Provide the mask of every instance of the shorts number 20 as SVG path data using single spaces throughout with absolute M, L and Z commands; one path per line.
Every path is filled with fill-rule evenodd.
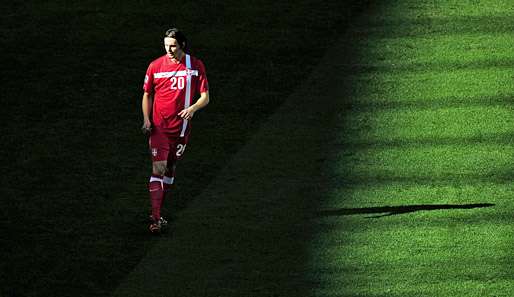
M 183 77 L 173 77 L 170 79 L 171 83 L 171 89 L 174 90 L 180 89 L 181 90 L 184 88 L 185 84 L 185 78 Z
M 176 156 L 178 157 L 182 156 L 183 152 L 184 153 L 186 146 L 185 144 L 178 144 L 177 147 Z

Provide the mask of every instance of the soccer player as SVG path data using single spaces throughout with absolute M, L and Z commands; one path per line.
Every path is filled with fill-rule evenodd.
M 166 222 L 161 216 L 160 212 L 166 194 L 174 183 L 176 163 L 183 157 L 190 135 L 191 129 L 191 121 L 196 111 L 205 107 L 209 102 L 209 89 L 204 65 L 200 60 L 188 54 L 188 44 L 185 35 L 175 27 L 166 31 L 164 38 L 164 47 L 166 54 L 151 62 L 147 70 L 144 82 L 142 104 L 142 110 L 144 121 L 142 129 L 145 134 L 149 134 L 149 144 L 152 161 L 152 174 L 149 181 L 150 198 L 152 210 L 152 221 L 149 227 L 150 233 L 160 233 L 162 227 Z

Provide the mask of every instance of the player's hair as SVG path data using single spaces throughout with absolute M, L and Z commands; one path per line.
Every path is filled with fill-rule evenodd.
M 186 38 L 185 36 L 179 29 L 175 28 L 170 28 L 172 29 L 168 29 L 165 33 L 165 38 L 168 37 L 176 39 L 178 43 L 179 43 L 182 50 L 185 51 L 187 50 L 188 43 Z

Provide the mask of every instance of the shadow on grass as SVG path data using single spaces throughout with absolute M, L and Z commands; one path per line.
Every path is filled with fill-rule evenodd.
M 471 16 L 443 16 L 442 17 L 428 16 L 414 18 L 404 17 L 382 19 L 378 18 L 365 29 L 376 37 L 392 38 L 411 37 L 426 37 L 427 32 L 432 36 L 436 35 L 441 36 L 447 35 L 474 34 L 480 33 L 483 34 L 507 34 L 512 32 L 513 26 L 510 16 Z M 383 30 L 384 27 L 389 27 L 389 30 Z
M 487 172 L 473 173 L 446 173 L 445 175 L 437 176 L 430 174 L 397 175 L 389 171 L 377 171 L 359 174 L 351 172 L 356 167 L 348 166 L 338 179 L 338 188 L 352 188 L 358 186 L 377 186 L 389 184 L 397 184 L 408 185 L 425 184 L 452 185 L 470 185 L 480 183 L 485 183 L 499 185 L 511 184 L 514 175 L 513 169 L 507 167 Z
M 422 62 L 411 62 L 404 64 L 395 65 L 391 64 L 363 64 L 355 63 L 350 66 L 352 70 L 360 75 L 364 75 L 377 72 L 394 74 L 407 73 L 425 73 L 429 72 L 438 73 L 450 73 L 464 70 L 471 71 L 495 69 L 496 70 L 508 69 L 514 62 L 512 59 L 497 59 L 485 60 L 476 60 L 472 61 L 460 60 L 456 61 L 451 59 L 444 61 Z
M 183 11 L 195 11 L 193 16 L 175 15 L 166 6 L 140 7 L 140 1 L 125 1 L 123 7 L 98 2 L 95 6 L 73 3 L 63 7 L 56 1 L 48 1 L 43 5 L 28 5 L 4 14 L 11 16 L 0 32 L 4 40 L 2 77 L 6 77 L 3 114 L 9 119 L 3 129 L 2 164 L 6 173 L 3 182 L 0 225 L 5 242 L 2 247 L 7 256 L 0 264 L 0 296 L 84 296 L 108 296 L 158 243 L 168 238 L 150 238 L 147 234 L 146 216 L 149 203 L 146 183 L 150 169 L 147 141 L 138 131 L 141 119 L 140 102 L 142 77 L 150 59 L 163 54 L 160 45 L 162 30 L 176 24 L 185 29 L 195 43 L 192 48 L 207 64 L 213 99 L 207 111 L 195 120 L 195 132 L 187 158 L 180 164 L 178 185 L 170 204 L 176 202 L 178 210 L 185 209 L 219 174 L 222 169 L 253 135 L 260 125 L 302 81 L 338 35 L 353 21 L 352 11 L 358 9 L 362 1 L 333 1 L 341 10 L 330 11 L 324 6 L 310 9 L 312 1 L 296 1 L 294 7 L 285 2 L 264 0 L 255 5 L 214 3 L 210 1 L 185 1 Z M 178 290 L 185 290 L 197 271 L 206 271 L 206 275 L 220 275 L 215 256 L 200 266 L 184 264 L 183 282 L 177 281 Z M 206 282 L 194 286 L 192 294 L 171 294 L 175 296 L 205 296 L 207 289 L 237 282 L 229 278 L 217 285 L 206 278 Z M 315 62 L 305 65 L 305 49 L 309 48 L 300 36 L 314 36 L 319 46 L 310 58 Z M 275 278 L 267 282 L 242 265 L 231 271 L 250 271 L 241 275 L 255 275 L 253 287 L 274 287 Z M 239 228 L 230 225 L 225 232 L 233 236 L 222 243 L 240 241 Z M 266 233 L 257 233 L 271 246 L 268 258 L 274 257 L 276 241 Z M 28 47 L 20 35 L 45 40 L 36 47 Z M 286 5 L 291 13 L 270 14 Z M 204 237 L 194 242 L 208 247 L 210 242 Z M 21 131 L 31 133 L 31 139 L 20 137 Z M 262 49 L 262 42 L 272 44 L 265 53 Z M 243 250 L 249 260 L 257 257 Z M 59 182 L 61 176 L 67 176 L 67 182 Z M 218 254 L 223 261 L 226 249 Z M 60 36 L 60 38 L 40 38 L 46 36 Z M 110 98 L 98 104 L 100 98 Z M 302 170 L 294 170 L 302 177 Z M 151 18 L 152 22 L 138 21 Z
M 318 217 L 340 216 L 344 216 L 366 214 L 379 214 L 381 215 L 371 216 L 367 218 L 378 218 L 395 215 L 399 215 L 413 212 L 424 211 L 454 209 L 469 209 L 491 207 L 495 205 L 490 203 L 479 203 L 477 204 L 465 204 L 461 205 L 451 204 L 418 205 L 396 206 L 371 207 L 367 208 L 344 208 L 320 211 L 316 213 Z
M 514 98 L 510 95 L 499 95 L 497 96 L 479 96 L 471 98 L 464 96 L 441 97 L 415 98 L 410 99 L 404 98 L 400 100 L 393 98 L 389 98 L 386 100 L 371 100 L 363 102 L 348 102 L 346 108 L 352 112 L 369 112 L 382 111 L 405 110 L 436 110 L 442 108 L 471 107 L 511 107 L 514 103 Z
M 439 146 L 466 146 L 483 144 L 484 145 L 511 145 L 514 141 L 514 133 L 508 132 L 506 133 L 495 133 L 479 135 L 440 136 L 438 137 L 423 137 L 407 139 L 405 138 L 388 139 L 354 140 L 353 139 L 346 142 L 341 142 L 337 144 L 338 146 L 349 149 L 346 155 L 353 155 L 354 151 L 374 149 L 407 148 L 423 148 Z

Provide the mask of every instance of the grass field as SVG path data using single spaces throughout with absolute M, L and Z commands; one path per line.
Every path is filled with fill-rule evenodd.
M 313 296 L 514 296 L 512 248 L 514 243 L 512 199 L 514 195 L 513 171 L 514 145 L 514 72 L 512 68 L 514 39 L 513 1 L 388 1 L 369 14 L 354 29 L 358 42 L 358 57 L 354 64 L 354 88 L 338 124 L 339 133 L 328 175 L 332 178 L 330 194 L 321 204 L 315 238 L 310 244 L 312 277 L 320 281 Z
M 283 1 L 253 1 L 249 3 L 237 1 L 189 1 L 160 3 L 147 1 L 92 1 L 13 1 L 0 4 L 2 107 L 0 111 L 3 121 L 0 163 L 2 167 L 0 217 L 1 243 L 0 296 L 107 296 L 160 239 L 148 237 L 145 220 L 149 210 L 147 184 L 150 167 L 145 138 L 140 134 L 142 82 L 148 63 L 164 53 L 161 46 L 163 32 L 173 24 L 183 29 L 191 41 L 192 53 L 203 60 L 208 70 L 212 101 L 207 110 L 195 117 L 194 134 L 185 159 L 179 169 L 173 209 L 186 209 L 267 118 L 301 82 L 301 78 L 312 69 L 357 8 L 349 1 L 296 1 L 294 7 Z M 304 65 L 306 51 L 314 62 Z M 316 52 L 305 40 L 318 44 Z
M 514 242 L 512 211 L 514 139 L 513 1 L 397 1 L 353 5 L 349 3 L 300 1 L 296 6 L 264 0 L 253 6 L 237 3 L 185 2 L 179 7 L 192 13 L 171 15 L 186 28 L 190 27 L 196 50 L 207 64 L 214 103 L 195 121 L 195 137 L 182 167 L 175 200 L 174 231 L 157 238 L 146 236 L 144 221 L 147 204 L 145 186 L 149 167 L 143 138 L 136 134 L 140 122 L 139 105 L 141 75 L 151 57 L 161 54 L 157 43 L 163 27 L 169 25 L 169 14 L 163 7 L 136 1 L 116 5 L 92 1 L 72 5 L 56 1 L 44 6 L 29 3 L 8 8 L 4 15 L 2 71 L 3 97 L 2 167 L 7 174 L 2 180 L 2 266 L 0 271 L 2 296 L 345 296 L 514 296 L 512 247 Z
M 512 23 L 509 19 L 509 3 L 488 2 L 396 1 L 370 6 L 320 63 L 305 82 L 232 160 L 228 166 L 200 196 L 200 203 L 183 212 L 173 238 L 159 242 L 116 292 L 115 296 L 166 295 L 175 296 L 509 296 L 513 294 L 511 249 L 513 242 L 511 211 L 513 146 L 512 80 L 514 71 L 506 67 L 512 59 Z

